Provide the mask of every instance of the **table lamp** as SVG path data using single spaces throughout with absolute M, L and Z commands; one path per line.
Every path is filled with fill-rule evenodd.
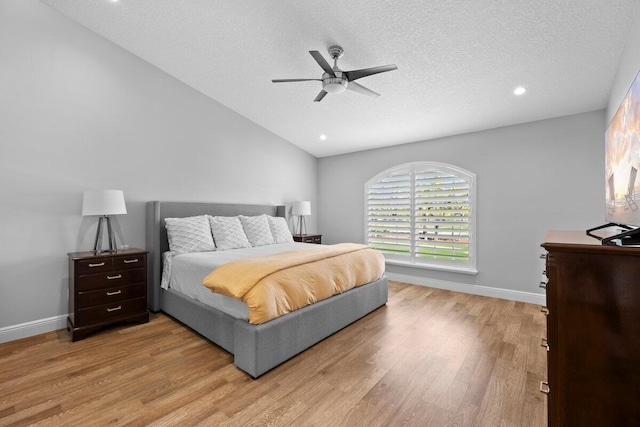
M 292 215 L 298 215 L 298 234 L 300 235 L 307 234 L 305 216 L 311 215 L 311 210 L 310 201 L 297 201 L 293 203 L 292 210 Z M 304 227 L 304 233 L 302 232 Z
M 102 245 L 103 223 L 107 223 L 109 246 L 108 252 L 114 252 L 117 247 L 109 215 L 127 214 L 123 191 L 117 190 L 89 190 L 84 192 L 82 214 L 84 216 L 92 216 L 96 215 L 100 216 L 98 224 L 95 242 L 92 252 L 97 253 L 103 252 Z

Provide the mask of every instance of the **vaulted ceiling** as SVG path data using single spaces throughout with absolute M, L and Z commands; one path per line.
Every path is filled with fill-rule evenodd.
M 605 108 L 638 1 L 634 0 L 404 0 L 353 0 L 348 2 L 275 0 L 160 1 L 156 0 L 41 0 L 81 24 L 215 100 L 318 157 L 418 141 Z M 274 84 L 270 80 L 284 78 L 320 78 L 323 71 L 308 52 L 319 50 L 329 62 L 328 46 L 339 44 L 346 50 L 338 64 L 343 71 L 396 63 L 398 70 L 362 78 L 357 82 L 381 94 L 377 99 L 351 91 L 328 95 L 320 102 L 312 102 L 323 86 L 319 81 Z M 528 91 L 519 97 L 512 93 L 520 85 Z

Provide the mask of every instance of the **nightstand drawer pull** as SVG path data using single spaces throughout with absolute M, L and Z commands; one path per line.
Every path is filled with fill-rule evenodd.
M 120 290 L 112 292 L 106 292 L 106 295 L 109 296 L 118 295 L 122 293 L 122 291 Z
M 92 264 L 88 264 L 89 267 L 101 267 L 105 265 L 105 262 L 101 262 L 101 263 Z
M 113 280 L 122 278 L 122 276 L 123 275 L 119 274 L 115 276 L 107 276 L 108 281 L 109 280 Z
M 547 254 L 541 254 L 540 257 L 540 259 L 545 259 L 547 258 Z
M 119 307 L 111 308 L 106 308 L 107 312 L 112 312 L 117 311 L 122 309 L 122 306 L 117 306 Z
M 135 263 L 139 262 L 140 261 L 136 258 L 137 259 L 126 260 L 126 259 L 122 261 L 126 264 Z
M 540 386 L 540 392 L 541 392 L 545 394 L 549 394 L 550 393 L 550 389 L 549 385 L 547 381 L 541 381 Z
M 543 289 L 546 289 L 547 287 L 547 282 L 541 281 L 539 287 Z
M 542 307 L 541 310 L 544 314 L 548 316 L 550 312 L 548 308 L 546 307 Z

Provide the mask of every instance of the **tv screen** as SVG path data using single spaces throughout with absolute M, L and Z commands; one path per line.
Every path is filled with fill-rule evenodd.
M 606 143 L 605 155 L 606 169 L 606 220 L 612 223 L 631 226 L 640 226 L 640 182 L 637 178 L 637 173 L 640 168 L 640 73 L 638 73 L 611 122 L 605 135 Z

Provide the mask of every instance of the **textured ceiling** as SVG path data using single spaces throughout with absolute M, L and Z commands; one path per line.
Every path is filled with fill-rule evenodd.
M 41 0 L 76 21 L 256 123 L 318 157 L 417 141 L 605 108 L 638 0 L 404 0 L 353 0 L 348 2 L 275 0 L 160 1 L 156 0 Z M 307 51 L 318 50 L 328 59 L 327 47 L 339 43 L 346 51 L 339 64 L 343 71 L 396 63 L 398 70 L 363 78 L 357 82 L 383 95 L 375 99 L 352 91 L 327 95 L 321 103 L 312 102 L 322 87 L 320 82 L 272 83 L 273 78 L 320 78 L 322 71 Z M 511 91 L 522 84 L 529 92 L 518 98 Z

